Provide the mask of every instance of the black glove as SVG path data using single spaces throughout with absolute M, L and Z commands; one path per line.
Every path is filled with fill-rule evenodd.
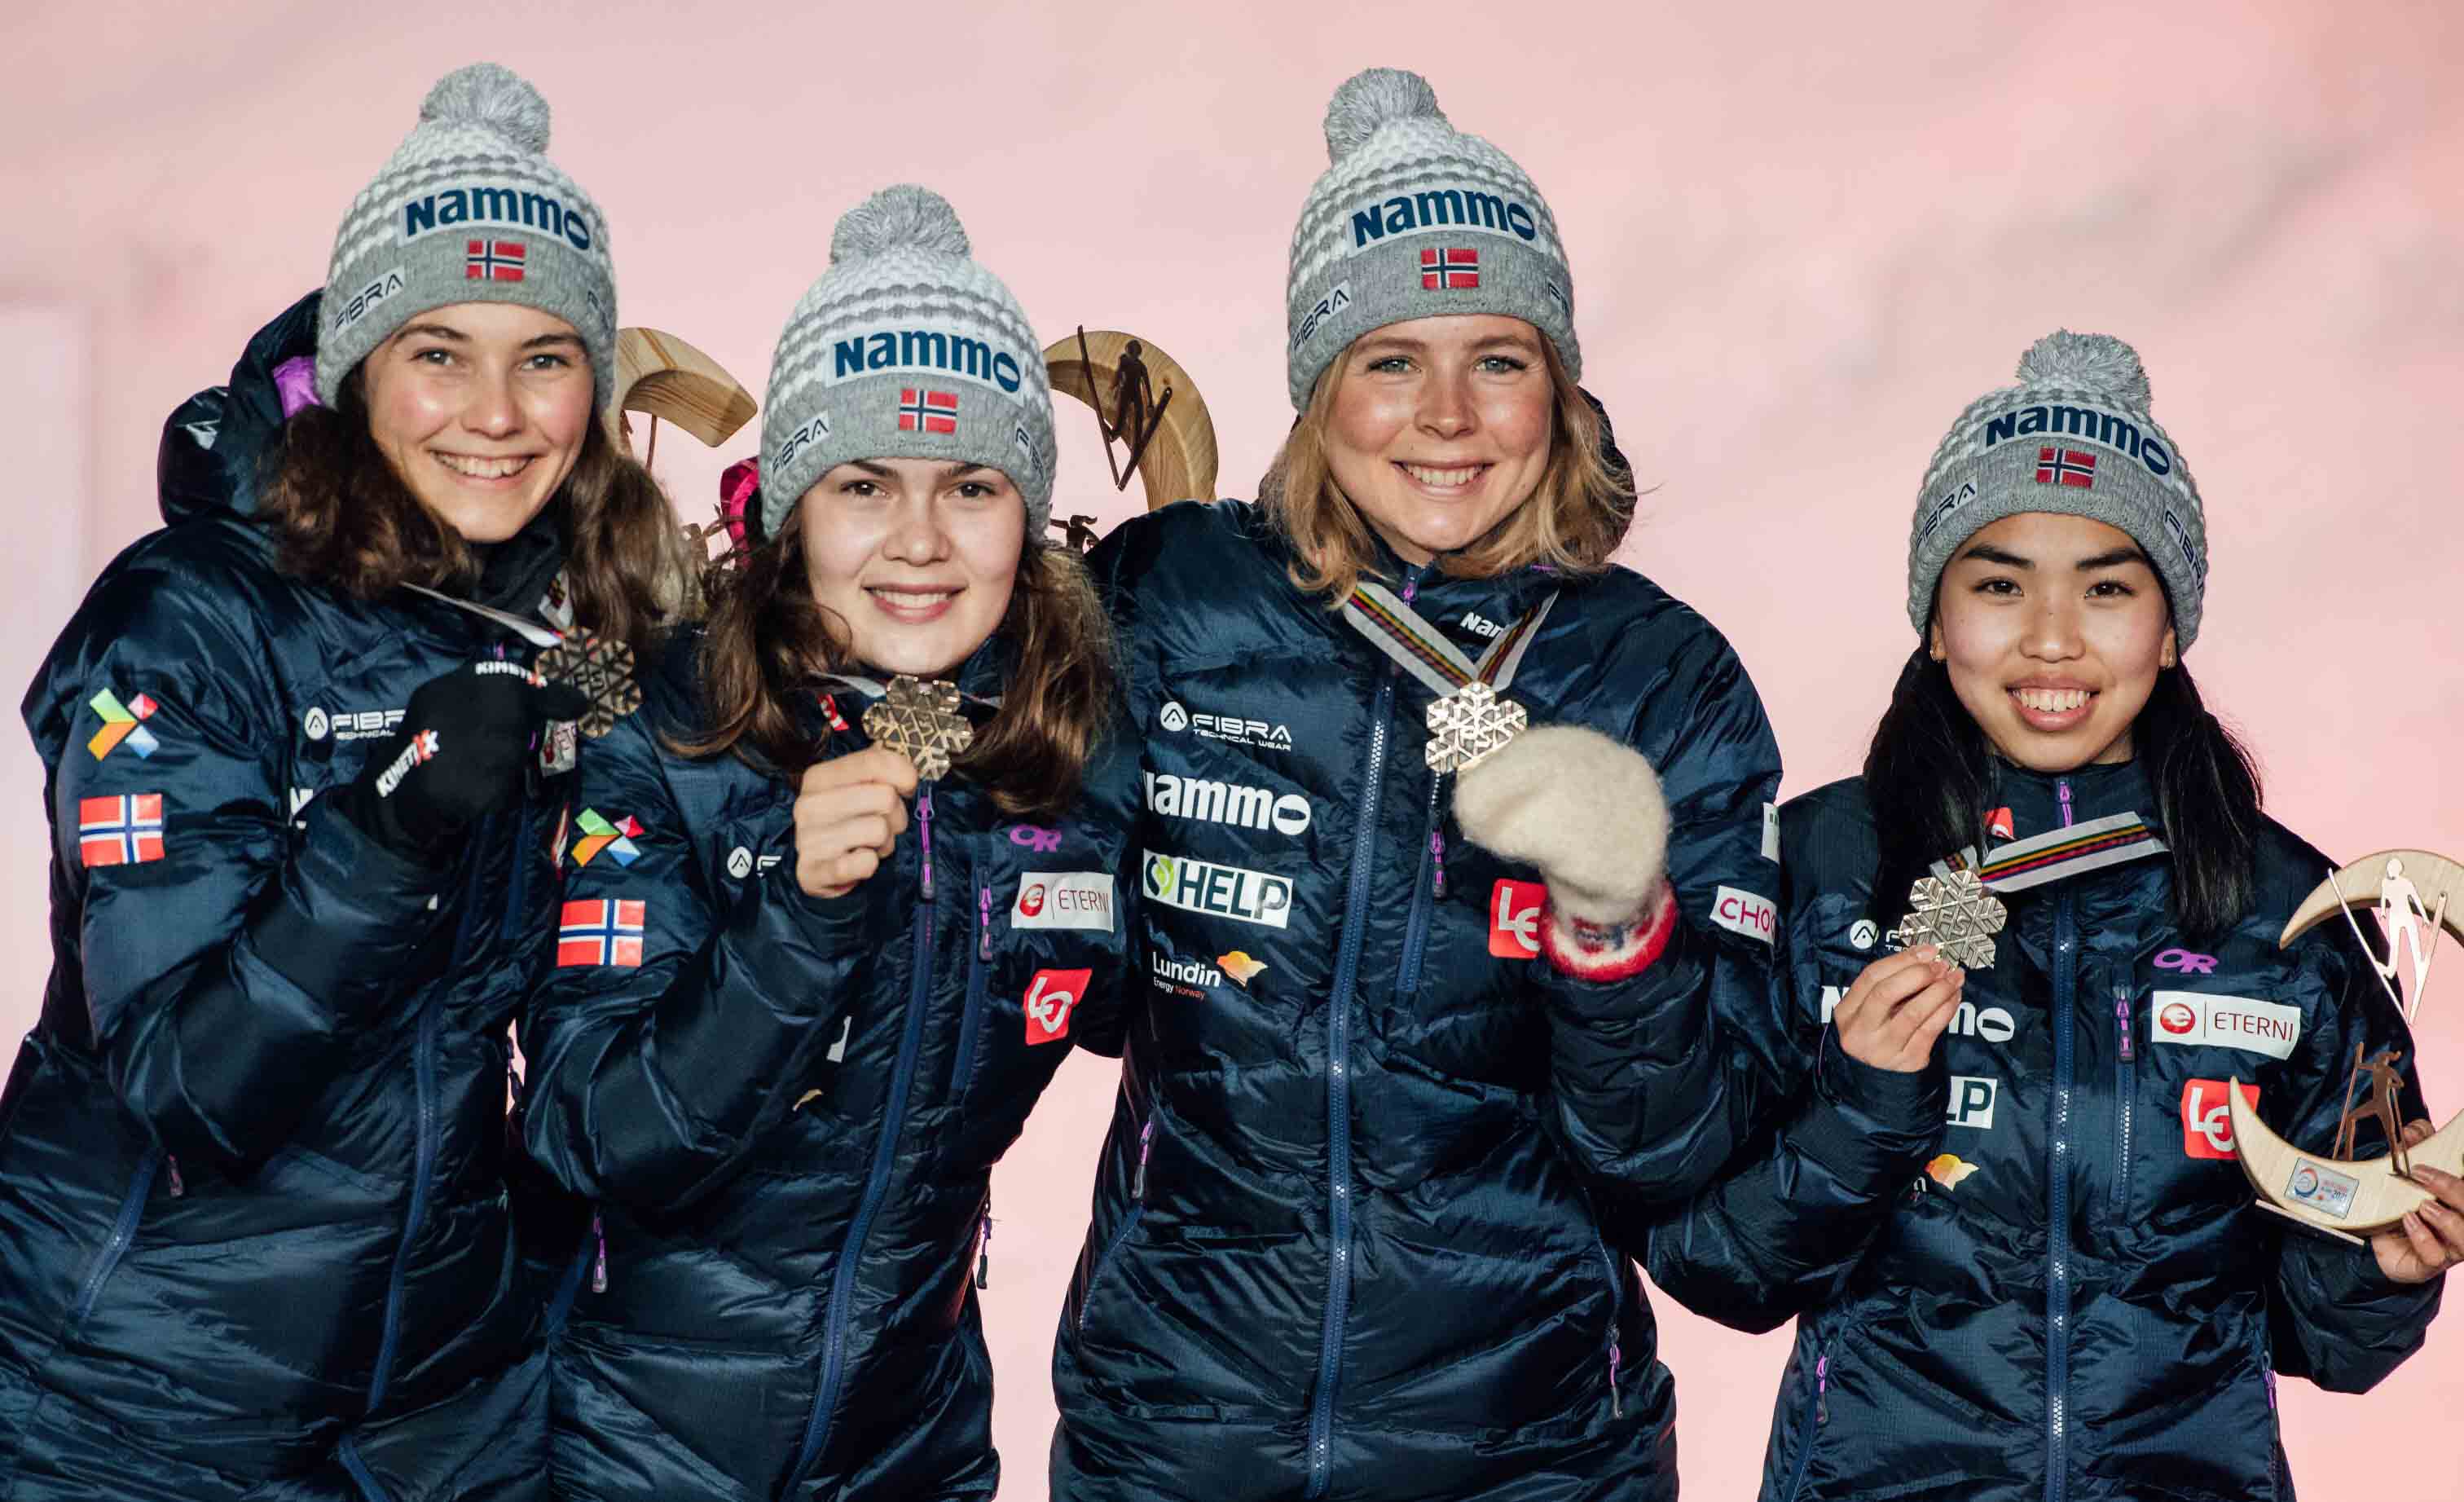
M 422 685 L 411 694 L 399 731 L 380 745 L 357 780 L 336 795 L 341 811 L 379 843 L 407 857 L 433 867 L 445 864 L 467 828 L 488 812 L 520 798 L 547 721 L 577 719 L 590 707 L 587 697 L 570 685 L 549 682 L 517 661 L 486 660 L 469 664 Z

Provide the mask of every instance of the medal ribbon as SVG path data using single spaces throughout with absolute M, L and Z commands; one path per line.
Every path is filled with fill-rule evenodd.
M 511 630 L 532 645 L 543 649 L 558 646 L 566 639 L 563 633 L 507 611 L 455 597 L 427 586 L 410 584 L 404 587 L 484 619 Z
M 1342 615 L 1360 634 L 1442 698 L 1478 680 L 1503 693 L 1508 688 L 1538 629 L 1561 593 L 1554 590 L 1509 627 L 1475 663 L 1409 605 L 1382 585 L 1363 580 L 1344 603 Z
M 855 674 L 830 674 L 819 680 L 824 687 L 848 690 L 872 700 L 885 699 L 889 691 L 888 685 L 878 680 Z M 960 692 L 961 703 L 989 713 L 997 712 L 1002 703 L 1001 696 L 983 696 Z M 935 680 L 920 680 L 929 684 Z
M 1987 890 L 2010 894 L 2059 881 L 2069 877 L 2167 852 L 2169 849 L 2152 826 L 2135 810 L 2109 816 L 1998 847 L 1980 863 L 1971 847 L 1947 862 L 1934 862 L 1935 874 L 1946 876 L 1958 870 L 1973 870 Z

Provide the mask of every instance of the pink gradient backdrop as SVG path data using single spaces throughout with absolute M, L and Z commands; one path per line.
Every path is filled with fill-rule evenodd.
M 2464 784 L 2447 748 L 2464 729 L 2464 687 L 2447 628 L 2464 592 L 2453 433 L 2464 379 L 2464 11 L 2435 4 L 1457 7 L 1404 5 L 813 7 L 810 3 L 355 6 L 275 0 L 171 9 L 117 2 L 11 10 L 0 23 L 0 445 L 11 471 L 0 674 L 13 694 L 101 561 L 153 521 L 154 435 L 170 404 L 221 375 L 258 321 L 320 278 L 340 213 L 408 127 L 427 84 L 454 64 L 491 56 L 534 77 L 557 108 L 556 158 L 600 199 L 611 223 L 625 319 L 682 333 L 760 389 L 778 324 L 825 256 L 834 216 L 873 186 L 912 178 L 944 190 L 1048 340 L 1080 321 L 1145 334 L 1193 369 L 1217 415 L 1226 494 L 1245 495 L 1284 429 L 1282 284 L 1291 221 L 1324 157 L 1317 122 L 1331 86 L 1372 62 L 1422 69 L 1460 125 L 1500 140 L 1550 195 L 1573 254 L 1590 376 L 1652 493 L 1626 555 L 1724 627 L 1758 677 L 1799 791 L 1851 770 L 1908 638 L 1899 582 L 1915 481 L 1948 420 L 2056 324 L 2122 333 L 2146 354 L 2163 420 L 2202 479 L 2215 558 L 2201 678 L 2263 755 L 2279 818 L 2346 856 L 2399 843 L 2464 851 Z M 990 1324 L 1011 1497 L 1042 1498 L 1049 1346 L 1112 1086 L 1103 1060 L 1074 1059 L 999 1176 Z M 2447 1426 L 2464 1388 L 2464 1319 L 2452 1318 L 2367 1402 L 2287 1384 L 2284 1422 L 2305 1495 L 2360 1499 L 2393 1480 L 2416 1502 L 2464 1497 Z M 1660 1301 L 1691 1497 L 1749 1496 L 1787 1338 L 1722 1332 Z M 0 1023 L 30 1025 L 47 964 L 39 768 L 16 732 L 0 738 L 0 781 L 16 817 L 0 830 Z M 2452 985 L 2420 1032 L 2433 1101 L 2464 1100 L 2464 992 Z M 1060 509 L 1121 516 L 1083 414 L 1072 408 Z M 724 459 L 668 431 L 659 467 L 688 517 L 706 517 Z

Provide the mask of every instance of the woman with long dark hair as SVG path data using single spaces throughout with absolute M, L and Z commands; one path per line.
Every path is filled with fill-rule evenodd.
M 1092 558 L 1125 642 L 1130 713 L 1144 741 L 1133 969 L 1147 983 L 1125 1025 L 1127 1068 L 1054 1363 L 1062 1418 L 1051 1465 L 1056 1498 L 1643 1498 L 1674 1495 L 1673 1393 L 1612 1201 L 1679 1203 L 1728 1158 L 1753 1104 L 1751 1049 L 1711 1019 L 1765 1011 L 1775 873 L 1762 838 L 1779 762 L 1756 693 L 1719 632 L 1647 579 L 1610 563 L 1634 515 L 1632 484 L 1582 391 L 1568 258 L 1547 202 L 1505 151 L 1453 128 L 1417 75 L 1374 69 L 1339 88 L 1325 118 L 1331 164 L 1302 210 L 1287 285 L 1287 391 L 1299 415 L 1257 504 L 1176 505 L 1120 527 Z
M 0 1121 L 0 1490 L 12 1498 L 530 1497 L 544 1488 L 545 1394 L 539 1301 L 519 1289 L 506 1178 L 507 1025 L 539 972 L 556 905 L 553 855 L 583 695 L 541 676 L 525 638 L 582 630 L 640 647 L 654 633 L 675 529 L 651 479 L 612 446 L 600 417 L 615 384 L 614 285 L 599 210 L 546 156 L 547 106 L 513 74 L 480 64 L 441 80 L 403 146 L 356 201 L 338 233 L 326 287 L 257 336 L 230 384 L 175 412 L 164 437 L 164 529 L 127 548 L 99 578 L 26 696 L 26 718 L 49 768 L 56 955 L 40 1022 L 16 1058 Z
M 2408 1120 L 2421 1115 L 2405 1022 L 2341 923 L 2278 950 L 2277 934 L 2332 864 L 2265 815 L 2251 758 L 2204 703 L 2183 658 L 2200 630 L 2209 553 L 2203 505 L 2181 452 L 2153 418 L 2138 355 L 2113 338 L 2055 333 L 2020 361 L 2018 382 L 1969 406 L 1928 468 L 1911 534 L 1907 609 L 1920 636 L 1875 735 L 1863 775 L 1794 799 L 1780 812 L 1794 1096 L 1727 1178 L 1651 1232 L 1648 1264 L 1660 1286 L 1696 1310 L 1748 1330 L 1801 1316 L 1767 1453 L 1765 1502 L 1850 1497 L 2289 1499 L 2275 1410 L 2278 1373 L 2360 1392 L 2419 1347 L 2445 1270 L 2464 1254 L 2464 1181 L 2416 1167 L 2439 1201 L 2358 1248 L 2263 1214 L 2235 1160 L 2226 1092 L 2237 1077 L 2259 1116 L 2288 1139 L 2321 1148 L 2335 1137 L 2357 1050 L 2401 1054 Z M 1894 936 L 1936 939 L 1888 954 Z
M 1072 1043 L 1114 1051 L 1121 925 L 1114 886 L 1133 767 L 1105 728 L 1115 697 L 1109 628 L 1077 556 L 1046 541 L 1055 453 L 1050 395 L 1032 329 L 938 195 L 903 186 L 877 193 L 839 221 L 827 270 L 797 306 L 777 346 L 748 544 L 713 581 L 707 629 L 676 643 L 644 707 L 587 757 L 557 966 L 524 1033 L 536 1062 L 525 1122 L 532 1153 L 597 1212 L 572 1271 L 555 1358 L 554 1452 L 560 1492 L 587 1498 L 759 1497 L 921 1499 L 992 1496 L 991 1379 L 976 1297 L 990 1274 L 990 1171 Z

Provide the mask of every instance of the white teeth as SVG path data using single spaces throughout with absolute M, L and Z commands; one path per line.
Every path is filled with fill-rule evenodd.
M 2020 688 L 2013 692 L 2024 707 L 2042 713 L 2064 713 L 2083 707 L 2092 696 L 2088 691 Z
M 473 478 L 502 478 L 518 473 L 532 461 L 528 456 L 494 459 L 469 457 L 439 453 L 434 455 L 440 463 L 458 474 Z
M 884 602 L 894 607 L 906 608 L 927 608 L 941 604 L 950 598 L 955 591 L 912 592 L 882 588 L 872 591 Z
M 1421 483 L 1435 488 L 1450 488 L 1467 484 L 1478 475 L 1484 466 L 1474 466 L 1441 469 L 1406 464 L 1402 466 L 1410 475 Z

